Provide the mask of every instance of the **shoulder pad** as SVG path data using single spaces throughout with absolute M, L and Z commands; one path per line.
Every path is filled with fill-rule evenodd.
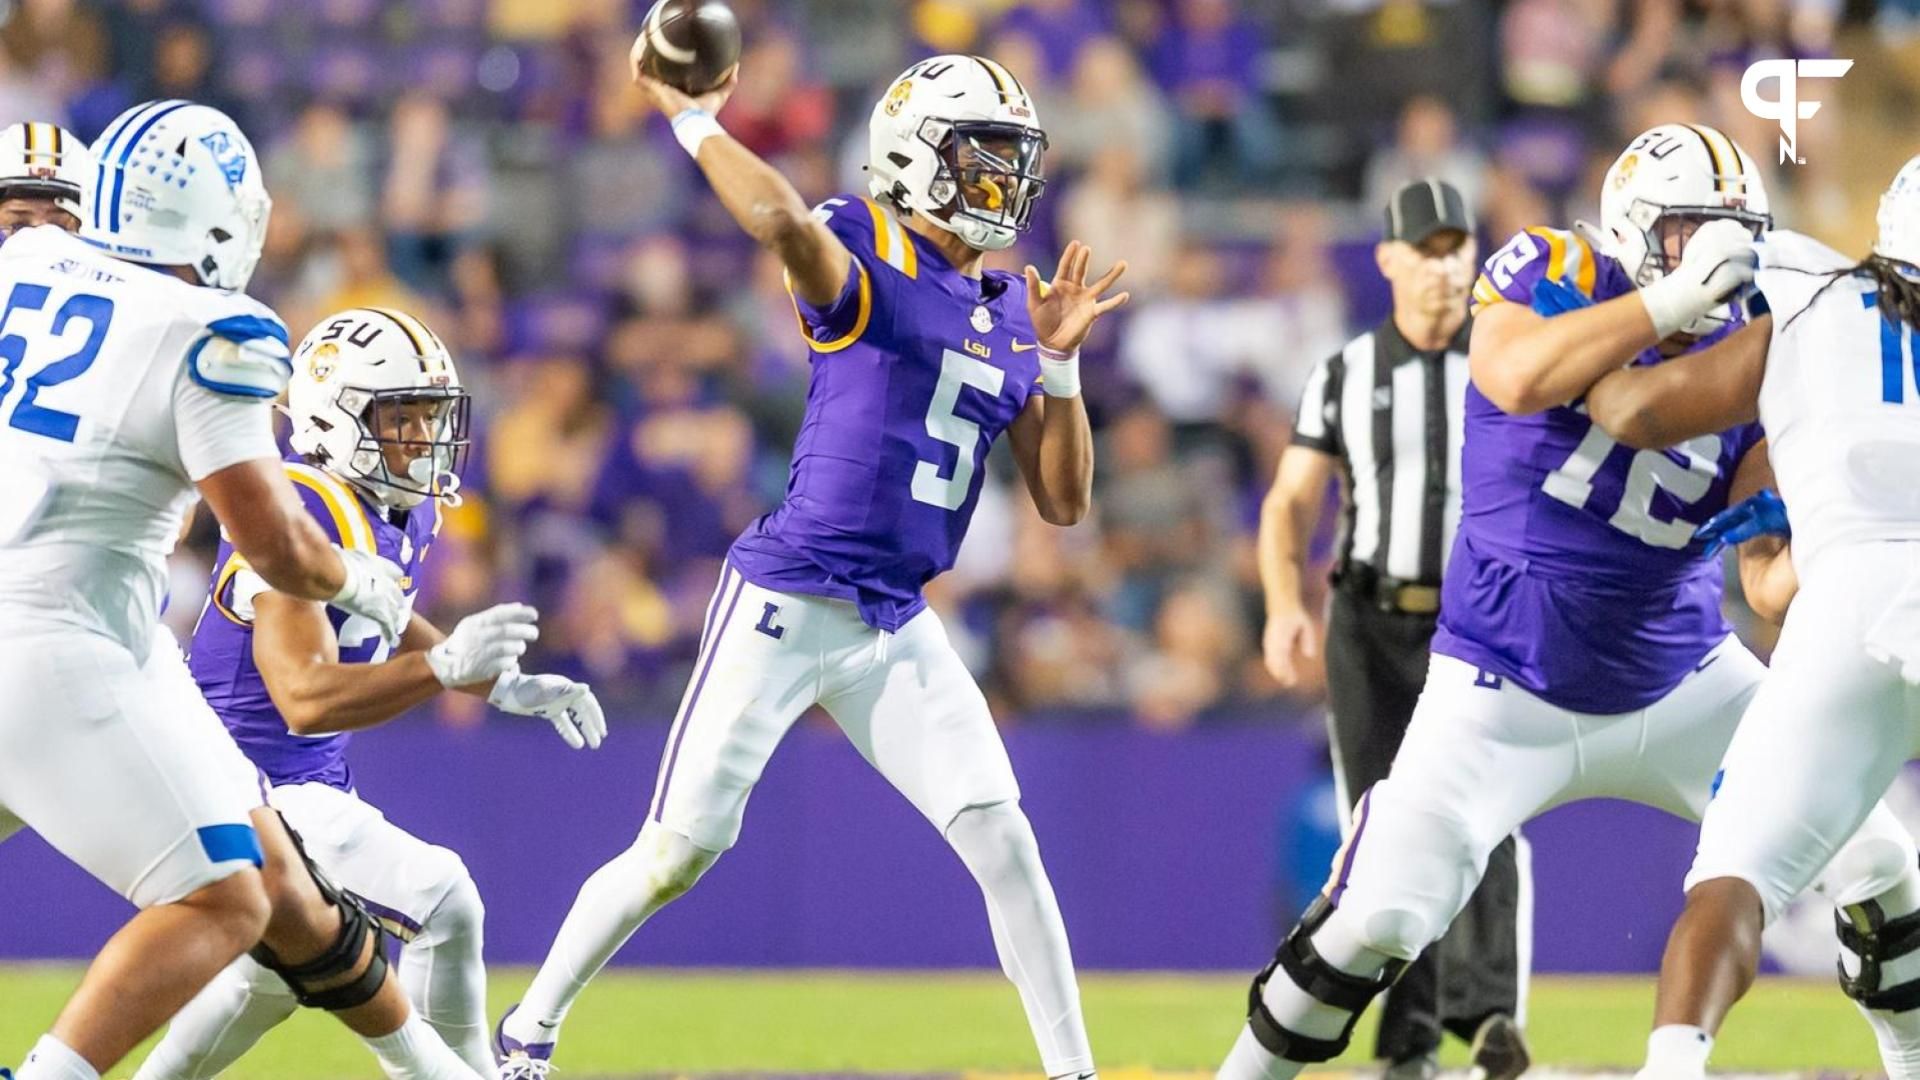
M 284 462 L 285 472 L 311 515 L 337 544 L 348 549 L 377 553 L 378 545 L 372 522 L 359 498 L 350 485 L 322 469 L 299 462 Z
M 842 240 L 856 257 L 875 266 L 886 264 L 910 278 L 917 278 L 918 256 L 908 231 L 892 214 L 871 198 L 843 195 L 827 199 L 814 209 L 813 214 Z
M 290 334 L 282 321 L 266 307 L 244 296 L 221 295 L 219 299 L 203 305 L 205 310 L 200 313 L 206 331 L 191 348 L 188 355 L 189 375 L 200 385 L 214 392 L 238 397 L 274 398 L 284 390 L 291 376 Z

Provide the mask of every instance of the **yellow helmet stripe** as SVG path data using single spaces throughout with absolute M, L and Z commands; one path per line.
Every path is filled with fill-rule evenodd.
M 1009 96 L 1009 77 L 1004 75 L 1004 69 L 1000 69 L 980 56 L 975 55 L 970 57 L 986 71 L 996 84 L 1002 104 L 1011 104 Z
M 996 61 L 982 56 L 980 60 L 992 71 L 996 73 L 996 78 L 1003 87 L 1010 85 L 1013 91 L 1017 93 L 1021 100 L 1016 103 L 1031 108 L 1031 98 L 1017 78 L 1007 69 Z
M 1729 192 L 1733 184 L 1740 182 L 1742 176 L 1739 157 L 1730 140 L 1716 129 L 1702 125 L 1687 124 L 1686 126 L 1696 134 L 1707 148 L 1714 167 L 1718 189 L 1723 193 Z

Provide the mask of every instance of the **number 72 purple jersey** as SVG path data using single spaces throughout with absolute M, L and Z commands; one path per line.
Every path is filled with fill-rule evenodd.
M 1697 527 L 1726 506 L 1730 480 L 1743 457 L 1762 437 L 1754 423 L 1663 450 L 1634 450 L 1617 443 L 1587 418 L 1584 403 L 1576 400 L 1529 416 L 1508 416 L 1470 384 L 1465 405 L 1462 519 L 1446 575 L 1435 652 L 1465 660 L 1570 710 L 1603 715 L 1637 710 L 1666 695 L 1731 631 L 1721 612 L 1722 568 L 1692 536 Z M 1622 266 L 1573 232 L 1533 227 L 1488 259 L 1472 294 L 1475 313 L 1501 303 L 1530 304 L 1535 287 L 1544 279 L 1570 284 L 1595 301 L 1610 300 L 1635 288 Z M 1648 349 L 1634 363 L 1660 363 L 1658 350 Z
M 1022 276 L 989 269 L 980 280 L 966 277 L 875 202 L 850 196 L 826 200 L 816 213 L 853 254 L 849 276 L 839 296 L 825 308 L 795 301 L 801 329 L 811 353 L 812 368 L 802 428 L 796 442 L 785 498 L 777 509 L 752 523 L 734 543 L 729 557 L 747 579 L 764 588 L 852 601 L 869 626 L 894 631 L 925 607 L 922 587 L 953 564 L 978 499 L 987 451 L 1040 390 L 1036 340 L 1026 309 L 1026 286 Z

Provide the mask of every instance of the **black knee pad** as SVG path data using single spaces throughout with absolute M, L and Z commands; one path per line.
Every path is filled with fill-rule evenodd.
M 296 830 L 286 826 L 307 871 L 324 899 L 341 913 L 342 921 L 338 936 L 319 957 L 299 965 L 283 963 L 263 942 L 249 951 L 252 959 L 281 977 L 292 990 L 299 1005 L 336 1012 L 369 1002 L 384 985 L 388 969 L 384 931 L 358 897 L 334 885 L 309 857 Z M 370 938 L 372 942 L 371 960 L 359 975 L 340 985 L 326 985 L 354 972 Z
M 1408 965 L 1403 961 L 1390 961 L 1377 977 L 1367 978 L 1343 972 L 1324 961 L 1310 939 L 1335 910 L 1325 895 L 1317 898 L 1278 949 L 1274 959 L 1256 976 L 1249 993 L 1249 1028 L 1264 1048 L 1283 1060 L 1305 1064 L 1326 1062 L 1345 1051 L 1357 1021 L 1373 998 L 1391 986 Z M 1333 1039 L 1315 1038 L 1285 1029 L 1267 1010 L 1263 997 L 1264 987 L 1276 971 L 1282 971 L 1304 993 L 1325 1005 L 1348 1012 L 1349 1019 L 1339 1036 Z
M 1839 965 L 1838 976 L 1843 991 L 1866 1008 L 1903 1013 L 1920 1007 L 1920 979 L 1891 987 L 1883 985 L 1883 963 L 1920 951 L 1920 910 L 1891 920 L 1876 901 L 1869 900 L 1836 913 L 1836 932 L 1843 946 L 1860 958 L 1860 970 L 1858 976 L 1849 976 L 1843 962 Z

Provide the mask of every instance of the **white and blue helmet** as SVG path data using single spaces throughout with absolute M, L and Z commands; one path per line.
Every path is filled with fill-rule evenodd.
M 1877 212 L 1877 237 L 1874 249 L 1876 254 L 1920 271 L 1920 154 L 1907 161 L 1883 194 Z
M 271 205 L 254 148 L 232 119 L 217 109 L 181 100 L 163 100 L 135 106 L 114 119 L 92 147 L 96 173 L 82 218 L 81 237 L 119 257 L 142 264 L 191 266 L 203 285 L 228 291 L 243 291 L 260 259 Z

